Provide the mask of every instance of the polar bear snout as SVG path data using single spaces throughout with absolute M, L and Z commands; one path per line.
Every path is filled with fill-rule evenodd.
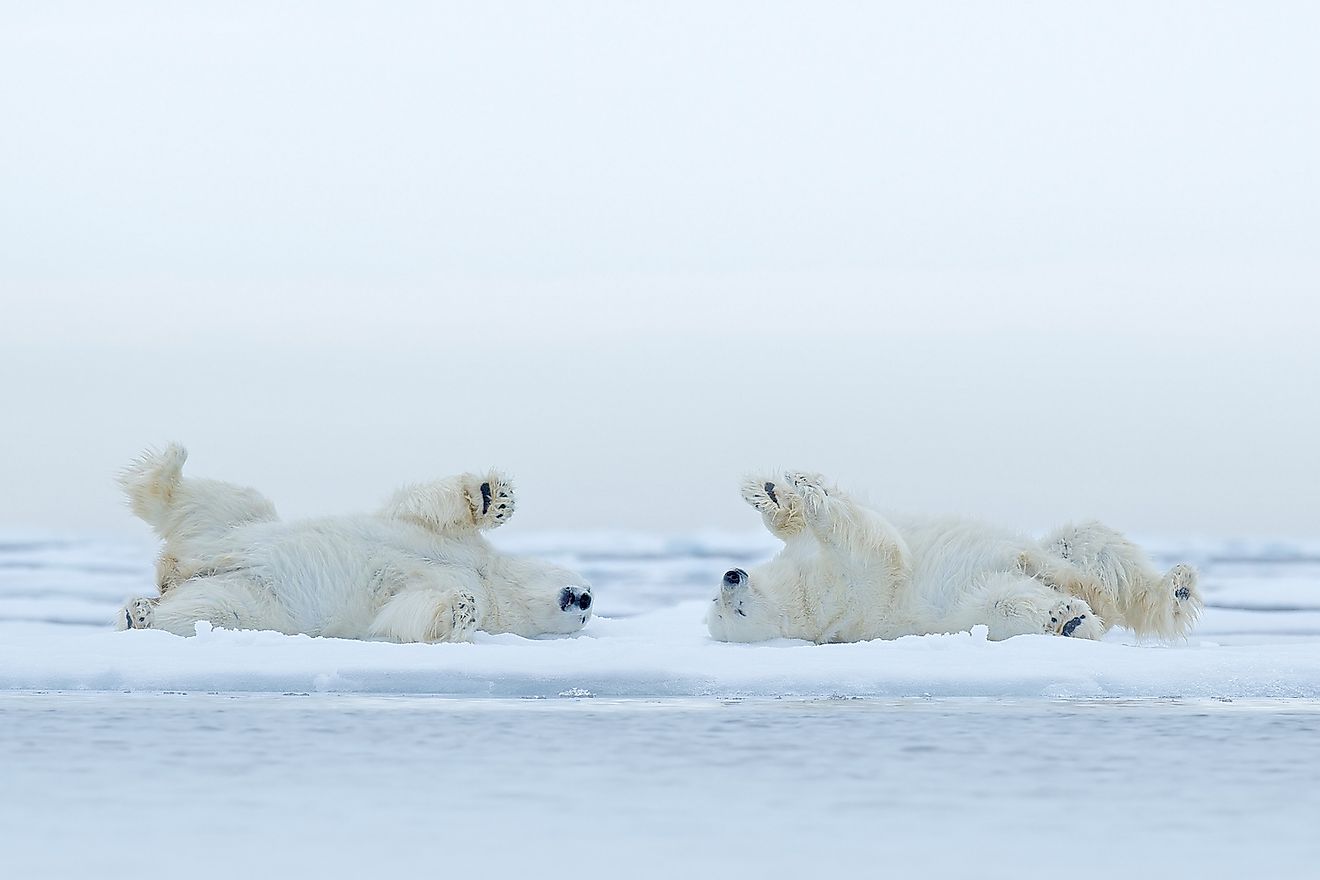
M 579 610 L 586 611 L 591 608 L 593 600 L 589 588 L 565 587 L 560 591 L 558 600 L 561 611 Z
M 724 587 L 732 589 L 738 587 L 747 582 L 748 576 L 744 570 L 738 568 L 727 571 L 723 578 L 723 583 Z

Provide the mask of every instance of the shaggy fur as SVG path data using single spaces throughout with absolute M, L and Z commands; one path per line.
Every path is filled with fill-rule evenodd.
M 270 502 L 254 490 L 216 481 L 182 476 L 186 450 L 174 444 L 160 452 L 147 452 L 119 476 L 133 512 L 148 523 L 164 542 L 157 566 L 158 596 L 132 599 L 120 613 L 119 628 L 154 628 L 191 636 L 198 620 L 220 627 L 404 642 L 462 641 L 476 630 L 532 636 L 579 631 L 591 616 L 591 586 L 577 573 L 543 562 L 500 554 L 479 533 L 506 523 L 514 511 L 513 487 L 500 473 L 466 474 L 399 490 L 378 514 L 281 522 Z
M 1125 626 L 1139 635 L 1169 640 L 1187 635 L 1202 607 L 1195 570 L 1182 564 L 1161 575 L 1139 549 L 1115 530 L 1094 522 L 1065 527 L 1041 541 L 967 520 L 892 521 L 860 504 L 818 475 L 794 473 L 751 478 L 743 486 L 744 499 L 761 513 L 766 527 L 786 544 L 778 556 L 748 573 L 737 568 L 727 573 L 706 617 L 709 631 L 719 641 L 748 642 L 783 637 L 830 643 L 966 630 L 979 623 L 987 626 L 991 640 L 1034 632 L 1097 639 L 1111 626 Z

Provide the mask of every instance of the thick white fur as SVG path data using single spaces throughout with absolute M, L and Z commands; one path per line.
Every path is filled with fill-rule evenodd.
M 498 473 L 466 474 L 399 490 L 379 513 L 281 523 L 272 504 L 251 488 L 182 476 L 186 450 L 174 444 L 159 452 L 147 452 L 119 477 L 134 513 L 152 526 L 164 543 L 156 571 L 159 596 L 131 600 L 119 615 L 120 628 L 155 628 L 192 636 L 197 620 L 228 628 L 266 629 L 289 633 L 413 642 L 465 641 L 475 630 L 531 636 L 578 631 L 590 617 L 590 586 L 579 574 L 548 563 L 500 554 L 479 533 L 507 522 L 515 507 L 511 484 Z
M 783 637 L 830 643 L 966 630 L 979 623 L 987 626 L 991 640 L 1035 632 L 1099 639 L 1110 626 L 1124 626 L 1143 636 L 1171 639 L 1187 635 L 1203 606 L 1192 567 L 1180 564 L 1162 576 L 1139 549 L 1116 531 L 1095 522 L 1065 527 L 1041 541 L 973 521 L 954 519 L 892 521 L 859 503 L 818 475 L 794 473 L 749 478 L 743 486 L 744 499 L 761 513 L 768 529 L 786 544 L 776 558 L 748 572 L 730 571 L 708 610 L 707 625 L 715 640 L 747 642 Z

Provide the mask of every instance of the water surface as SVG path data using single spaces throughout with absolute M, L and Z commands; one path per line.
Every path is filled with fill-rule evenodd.
M 4 693 L 0 695 L 0 820 L 14 877 L 269 876 L 276 871 L 335 876 L 444 875 L 458 870 L 503 875 L 670 877 L 676 872 L 728 876 L 793 876 L 808 872 L 987 877 L 1177 873 L 1204 876 L 1307 876 L 1320 851 L 1320 704 L 1312 702 L 1012 702 L 981 700 L 467 700 L 398 696 L 63 693 Z

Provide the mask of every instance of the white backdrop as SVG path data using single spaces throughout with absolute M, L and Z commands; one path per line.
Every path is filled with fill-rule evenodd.
M 0 5 L 0 526 L 69 529 L 133 529 L 109 478 L 141 446 L 179 438 L 194 450 L 192 471 L 258 485 L 289 515 L 369 507 L 396 483 L 494 463 L 511 470 L 522 489 L 518 528 L 622 527 L 670 530 L 757 525 L 735 493 L 738 473 L 763 464 L 822 469 L 889 508 L 974 513 L 1030 527 L 1091 515 L 1143 533 L 1320 534 L 1315 294 L 1320 293 L 1320 63 L 1312 47 L 1320 16 L 1312 4 L 609 4 L 216 3 L 208 10 L 161 3 L 42 3 Z

